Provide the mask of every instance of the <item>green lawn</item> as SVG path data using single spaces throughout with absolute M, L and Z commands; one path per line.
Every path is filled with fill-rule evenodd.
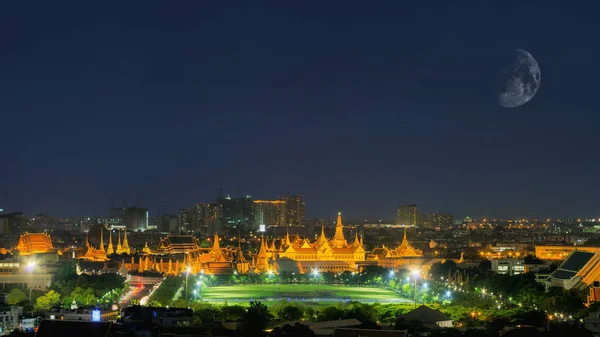
M 203 301 L 221 303 L 226 301 L 231 303 L 240 302 L 248 302 L 251 300 L 256 300 L 267 303 L 271 302 L 278 303 L 282 300 L 287 300 L 295 302 L 302 302 L 306 304 L 325 304 L 330 305 L 334 303 L 348 300 L 369 303 L 398 303 L 411 301 L 401 297 L 393 291 L 379 288 L 353 287 L 330 285 L 240 285 L 234 286 L 204 287 L 201 293 Z

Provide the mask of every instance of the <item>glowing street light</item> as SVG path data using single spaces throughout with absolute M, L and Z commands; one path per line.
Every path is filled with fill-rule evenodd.
M 413 269 L 411 272 L 412 276 L 413 274 L 414 282 L 414 308 L 416 308 L 417 300 L 416 295 L 417 283 L 417 279 L 420 273 L 418 269 Z
M 395 274 L 394 270 L 390 270 L 389 273 L 389 277 L 392 278 L 393 278 Z
M 186 294 L 186 306 L 189 306 L 189 302 L 188 287 L 188 283 L 189 274 L 190 274 L 192 270 L 191 267 L 188 266 L 186 269 L 186 278 L 185 282 L 186 286 L 185 288 Z
M 29 272 L 30 273 L 29 292 L 29 301 L 31 304 L 32 298 L 32 277 L 35 265 L 35 262 L 32 260 L 27 264 L 26 268 Z

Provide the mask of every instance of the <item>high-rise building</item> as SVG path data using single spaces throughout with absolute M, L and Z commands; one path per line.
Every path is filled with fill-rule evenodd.
M 243 226 L 252 227 L 254 220 L 253 211 L 254 205 L 252 201 L 252 197 L 248 195 L 244 197 L 232 198 L 228 195 L 225 197 L 218 197 L 217 204 L 221 206 L 222 210 L 222 222 L 224 226 L 231 227 Z
M 114 220 L 119 221 L 119 219 L 121 223 L 127 230 L 134 231 L 145 231 L 148 227 L 149 214 L 147 208 L 135 207 L 111 208 L 109 217 Z
M 301 225 L 304 218 L 305 207 L 305 203 L 301 195 L 292 195 L 286 196 L 281 198 L 286 202 L 286 215 L 285 224 L 287 225 L 296 226 Z
M 259 228 L 260 225 L 264 225 L 271 226 L 269 225 L 281 226 L 286 224 L 286 201 L 282 200 L 254 200 L 254 221 L 255 229 Z
M 396 225 L 405 226 L 417 226 L 417 204 L 409 204 L 407 205 L 400 205 L 397 211 L 396 221 Z
M 191 226 L 188 230 L 194 233 L 200 233 L 204 235 L 213 235 L 216 229 L 218 230 L 219 225 L 215 225 L 215 222 L 220 222 L 222 215 L 222 205 L 213 203 L 198 203 L 193 206 L 193 213 L 192 217 Z
M 5 220 L 2 220 L 4 233 L 19 234 L 23 232 L 26 232 L 27 228 L 26 229 L 27 223 L 27 217 L 21 212 L 15 212 L 11 213 L 3 213 L 0 217 Z
M 433 227 L 449 227 L 453 225 L 453 216 L 451 213 L 437 212 L 432 214 L 432 221 Z

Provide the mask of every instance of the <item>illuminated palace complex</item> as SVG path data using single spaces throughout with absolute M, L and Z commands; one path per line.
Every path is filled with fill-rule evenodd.
M 383 247 L 375 249 L 367 256 L 362 239 L 355 233 L 353 240 L 349 243 L 344 236 L 343 230 L 342 215 L 338 214 L 335 230 L 334 238 L 327 238 L 323 227 L 320 235 L 315 241 L 297 236 L 291 237 L 288 232 L 283 238 L 261 238 L 258 252 L 247 257 L 242 250 L 239 240 L 237 247 L 222 247 L 219 236 L 215 234 L 212 247 L 201 247 L 199 240 L 189 235 L 163 237 L 153 251 L 147 245 L 134 257 L 123 259 L 120 273 L 154 271 L 168 275 L 178 275 L 188 270 L 192 273 L 223 274 L 244 273 L 282 273 L 339 272 L 359 270 L 361 266 L 376 264 L 388 268 L 398 269 L 401 265 L 422 263 L 423 255 L 421 251 L 412 247 L 407 240 L 405 230 L 403 242 L 394 249 Z M 86 241 L 88 249 L 83 258 L 95 261 L 107 261 L 110 254 L 123 252 L 131 253 L 125 234 L 122 246 L 120 233 L 116 250 L 112 245 L 112 235 L 109 240 L 108 249 L 104 248 L 103 234 L 100 234 L 100 248 L 96 249 Z
M 161 239 L 156 250 L 138 258 L 138 261 L 133 260 L 129 263 L 124 263 L 124 268 L 141 272 L 148 270 L 154 270 L 169 275 L 177 275 L 189 269 L 192 273 L 204 272 L 209 274 L 252 273 L 278 272 L 285 271 L 305 273 L 317 270 L 321 272 L 326 271 L 342 272 L 348 270 L 352 271 L 357 269 L 356 261 L 365 261 L 365 251 L 362 240 L 356 234 L 353 242 L 349 244 L 344 237 L 341 214 L 338 214 L 335 235 L 331 240 L 327 239 L 322 228 L 321 236 L 313 242 L 306 238 L 295 236 L 292 240 L 288 234 L 282 239 L 274 239 L 270 242 L 266 238 L 261 239 L 259 250 L 257 254 L 252 254 L 250 259 L 246 258 L 239 243 L 237 248 L 221 247 L 218 234 L 215 234 L 212 248 L 201 248 L 197 239 L 191 236 L 173 236 Z

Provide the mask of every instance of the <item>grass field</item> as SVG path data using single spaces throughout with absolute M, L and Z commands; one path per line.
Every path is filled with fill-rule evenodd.
M 231 286 L 209 287 L 202 289 L 202 300 L 206 302 L 214 302 L 219 303 L 226 302 L 248 302 L 252 300 L 257 300 L 267 304 L 272 303 L 278 303 L 284 300 L 295 302 L 301 302 L 308 305 L 331 305 L 338 302 L 349 301 L 356 301 L 368 303 L 402 303 L 411 301 L 401 297 L 393 291 L 379 288 L 353 287 L 330 285 L 240 285 L 238 286 Z

